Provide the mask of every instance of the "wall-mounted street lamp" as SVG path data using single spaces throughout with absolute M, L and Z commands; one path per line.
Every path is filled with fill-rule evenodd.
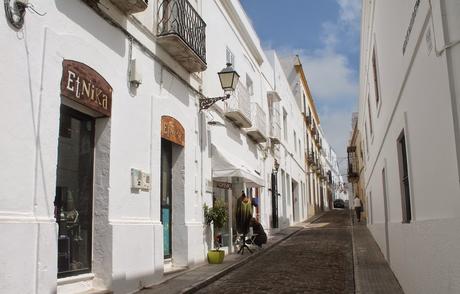
M 37 14 L 38 15 L 43 16 L 47 13 L 41 13 L 36 10 L 33 4 L 29 3 L 29 0 L 4 0 L 5 15 L 7 19 L 11 26 L 13 26 L 16 30 L 20 30 L 24 24 L 24 21 L 26 10 L 27 9 Z
M 275 158 L 274 164 L 273 171 L 272 169 L 273 174 L 274 174 L 276 175 L 279 169 L 280 165 L 276 159 Z
M 207 109 L 211 106 L 218 101 L 222 101 L 226 100 L 230 98 L 230 94 L 235 90 L 240 76 L 233 68 L 231 63 L 226 63 L 227 67 L 223 69 L 218 73 L 222 89 L 224 90 L 225 95 L 220 97 L 204 98 L 199 99 L 200 106 L 200 110 Z

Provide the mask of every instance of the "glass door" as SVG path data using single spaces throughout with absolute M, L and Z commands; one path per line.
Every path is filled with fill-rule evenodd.
M 91 272 L 92 234 L 93 171 L 94 149 L 94 119 L 61 104 L 58 149 L 58 157 L 55 202 L 55 218 L 59 228 L 58 235 L 58 278 Z
M 214 234 L 219 233 L 220 237 L 218 239 L 218 243 L 219 241 L 221 247 L 230 247 L 231 243 L 230 224 L 230 223 L 229 219 L 222 229 L 218 232 L 215 231 Z M 223 189 L 215 187 L 214 189 L 213 187 L 213 205 L 216 201 L 220 201 L 228 205 L 229 203 L 229 193 L 227 189 Z M 228 215 L 230 215 L 230 211 L 227 211 Z M 213 239 L 216 240 L 216 234 Z
M 162 138 L 161 155 L 161 221 L 163 225 L 164 256 L 164 258 L 171 258 L 172 252 L 172 229 L 171 225 L 172 215 L 172 151 L 172 143 Z

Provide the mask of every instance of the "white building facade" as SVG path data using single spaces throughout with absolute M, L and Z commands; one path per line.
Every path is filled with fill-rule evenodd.
M 364 180 L 367 199 L 368 226 L 399 281 L 405 293 L 460 293 L 460 237 L 457 232 L 460 224 L 460 187 L 459 183 L 460 159 L 459 91 L 460 53 L 460 3 L 454 0 L 410 1 L 367 1 L 363 1 L 359 109 L 358 128 L 364 141 Z
M 23 19 L 14 17 L 16 1 L 7 1 L 7 9 L 0 11 L 0 42 L 6 45 L 0 58 L 4 105 L 0 110 L 3 139 L 0 149 L 2 184 L 0 188 L 0 229 L 3 234 L 0 249 L 0 291 L 7 293 L 68 293 L 111 290 L 115 293 L 129 293 L 162 280 L 166 272 L 205 262 L 207 250 L 212 247 L 213 231 L 203 224 L 203 205 L 221 199 L 229 206 L 230 223 L 223 233 L 223 244 L 228 253 L 235 252 L 234 205 L 243 190 L 255 203 L 254 215 L 270 233 L 312 216 L 314 212 L 307 209 L 313 198 L 312 193 L 319 197 L 319 184 L 312 188 L 305 165 L 306 133 L 302 112 L 274 52 L 265 52 L 239 1 L 172 0 L 168 1 L 53 1 L 47 0 L 33 3 L 36 10 L 47 13 L 41 16 L 26 10 Z M 223 95 L 217 74 L 230 62 L 240 76 L 239 86 L 229 99 L 218 102 L 208 109 L 200 109 L 200 99 Z M 189 21 L 181 22 L 186 14 Z

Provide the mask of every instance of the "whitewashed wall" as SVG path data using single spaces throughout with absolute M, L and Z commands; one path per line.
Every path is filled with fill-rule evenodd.
M 60 96 L 60 84 L 63 59 L 72 59 L 89 65 L 102 75 L 113 87 L 112 118 L 97 120 L 96 157 L 94 196 L 95 208 L 99 208 L 94 217 L 93 270 L 95 277 L 79 283 L 59 282 L 59 292 L 74 292 L 93 287 L 110 288 L 116 293 L 125 293 L 158 280 L 163 274 L 163 234 L 159 211 L 160 173 L 160 123 L 162 115 L 172 115 L 185 127 L 185 175 L 195 175 L 201 159 L 197 156 L 198 128 L 196 97 L 190 89 L 158 63 L 147 56 L 135 45 L 132 53 L 144 78 L 136 94 L 130 95 L 127 85 L 127 71 L 129 43 L 125 35 L 109 24 L 80 1 L 42 1 L 35 7 L 48 13 L 43 18 L 28 12 L 23 30 L 17 33 L 7 26 L 3 8 L 0 13 L 0 43 L 7 44 L 0 59 L 3 69 L 0 74 L 8 108 L 1 107 L 1 126 L 12 126 L 4 131 L 3 140 L 9 144 L 1 144 L 1 162 L 6 168 L 2 170 L 0 221 L 2 236 L 0 260 L 2 290 L 6 293 L 51 293 L 57 290 L 57 226 L 53 216 L 56 175 Z M 199 184 L 194 177 L 185 176 L 183 208 L 184 221 L 180 225 L 183 247 L 173 249 L 177 265 L 188 265 L 204 261 L 201 196 L 197 193 Z M 130 168 L 145 170 L 152 174 L 152 189 L 148 192 L 135 192 L 130 189 Z M 125 23 L 129 30 L 142 40 L 183 76 L 185 72 L 160 49 L 155 47 L 141 31 L 130 22 Z M 119 21 L 121 15 L 113 6 L 108 5 L 108 13 Z M 145 19 L 153 21 L 154 10 L 148 9 Z M 196 79 L 191 76 L 190 83 L 197 85 Z
M 459 206 L 460 198 L 458 155 L 458 116 L 452 108 L 459 96 L 451 90 L 458 86 L 458 80 L 448 71 L 452 61 L 443 54 L 437 56 L 435 50 L 445 43 L 443 36 L 447 31 L 453 31 L 452 36 L 458 36 L 458 26 L 442 27 L 440 1 L 433 1 L 433 10 L 429 6 L 429 1 L 421 1 L 415 15 L 413 25 L 408 33 L 416 1 L 373 1 L 364 3 L 363 10 L 361 73 L 361 87 L 359 109 L 359 127 L 369 147 L 368 156 L 365 156 L 365 178 L 369 209 L 369 227 L 406 293 L 458 293 L 460 289 L 460 279 L 458 275 L 460 268 L 460 238 L 457 233 L 460 220 Z M 406 136 L 411 196 L 412 223 L 402 225 L 401 191 L 397 149 L 397 140 L 403 128 Z M 376 105 L 372 68 L 371 53 L 374 43 L 376 48 L 380 88 L 381 104 Z M 388 204 L 388 234 L 385 233 L 385 219 L 382 171 L 385 167 L 386 173 L 386 185 Z M 460 12 L 459 4 L 448 0 L 449 14 Z M 373 136 L 369 130 L 368 95 L 373 123 Z M 406 52 L 402 54 L 403 44 L 407 34 L 408 41 Z M 458 49 L 454 56 L 458 58 Z M 367 134 L 364 126 L 366 122 Z

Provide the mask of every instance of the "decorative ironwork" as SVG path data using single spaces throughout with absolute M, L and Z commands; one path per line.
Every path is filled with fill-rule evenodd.
M 230 94 L 225 95 L 227 96 L 217 97 L 207 98 L 203 98 L 199 99 L 200 107 L 200 111 L 204 109 L 207 109 L 217 102 L 220 101 L 224 101 L 230 98 Z
M 356 146 L 350 146 L 347 148 L 348 158 L 348 178 L 350 182 L 353 182 L 359 180 L 359 175 L 357 167 L 358 163 L 357 162 L 356 150 Z
M 310 115 L 306 115 L 308 116 L 305 116 L 306 120 L 306 124 L 309 126 L 313 125 L 312 124 L 312 117 Z
M 206 24 L 196 11 L 187 0 L 163 0 L 159 6 L 158 15 L 159 22 L 158 25 L 158 36 L 164 36 L 173 34 L 179 36 L 200 58 L 205 64 L 206 62 L 205 32 Z

